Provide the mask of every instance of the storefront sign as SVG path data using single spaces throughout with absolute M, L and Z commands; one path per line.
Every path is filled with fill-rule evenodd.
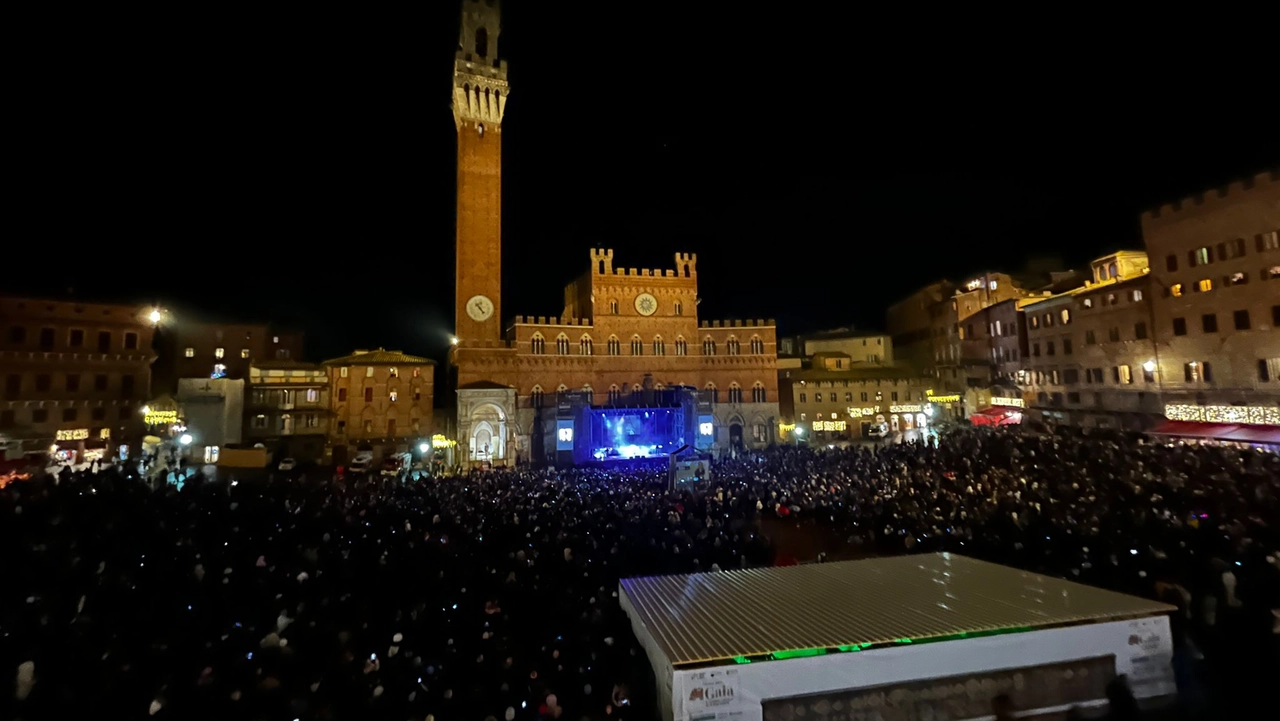
M 148 425 L 170 425 L 178 422 L 178 415 L 176 411 L 166 411 L 150 410 L 144 414 L 144 422 Z
M 456 446 L 456 441 L 447 438 L 441 434 L 436 434 L 432 436 L 431 443 L 432 447 L 436 449 L 441 449 Z
M 933 395 L 932 389 L 926 392 L 928 402 L 935 403 L 944 403 L 942 404 L 959 402 L 961 400 L 961 396 L 957 394 L 941 395 Z
M 847 425 L 846 421 L 840 420 L 835 421 L 814 421 L 812 427 L 813 431 L 817 432 L 821 431 L 838 432 L 846 431 Z
M 55 440 L 60 441 L 65 441 L 84 440 L 89 438 L 89 431 L 86 427 L 81 429 L 65 430 L 57 430 L 55 433 Z
M 901 413 L 917 413 L 922 412 L 923 408 L 921 405 L 913 404 L 908 404 L 904 405 L 890 405 L 890 413 L 900 414 Z
M 1001 397 L 993 397 L 989 400 L 992 406 L 997 406 L 1016 407 L 1021 408 L 1025 407 L 1025 403 L 1023 399 L 1019 398 Z
M 1171 404 L 1166 406 L 1166 419 L 1177 421 L 1224 423 L 1235 423 L 1259 425 L 1273 425 L 1280 426 L 1280 408 L 1263 406 L 1207 406 Z
M 847 408 L 847 411 L 850 416 L 855 418 L 860 417 L 868 417 L 880 412 L 882 411 L 880 405 L 873 408 L 871 407 L 860 408 L 852 407 Z

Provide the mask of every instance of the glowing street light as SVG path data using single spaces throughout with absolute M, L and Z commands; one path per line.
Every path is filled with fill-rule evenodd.
M 157 308 L 151 310 L 148 316 L 149 321 L 154 325 L 159 323 L 162 317 L 162 312 Z
M 420 453 L 425 454 L 430 450 L 430 445 L 424 442 L 419 444 L 419 449 Z
M 459 339 L 455 336 L 450 336 L 450 344 L 456 347 L 459 343 Z
M 180 437 L 179 442 L 184 446 L 189 446 L 193 441 L 193 437 L 189 434 L 184 434 Z
M 1154 372 L 1157 366 L 1157 364 L 1152 360 L 1148 360 L 1142 366 L 1145 371 L 1149 373 Z

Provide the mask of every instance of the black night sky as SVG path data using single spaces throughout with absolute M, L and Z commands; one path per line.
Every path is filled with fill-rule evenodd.
M 985 269 L 1016 271 L 1031 257 L 1055 256 L 1072 266 L 1115 248 L 1140 248 L 1139 211 L 1280 164 L 1274 76 L 1247 55 L 1249 41 L 1218 48 L 1196 38 L 1193 23 L 1173 31 L 1079 19 L 933 17 L 929 23 L 862 5 L 785 4 L 785 12 L 744 3 L 509 1 L 501 53 L 510 60 L 513 94 L 505 122 L 504 314 L 558 314 L 565 282 L 586 269 L 589 246 L 612 246 L 622 267 L 668 267 L 676 251 L 698 252 L 703 318 L 777 317 L 785 334 L 839 325 L 881 328 L 886 306 L 926 283 Z M 6 292 L 162 303 L 181 316 L 273 321 L 306 330 L 312 360 L 378 345 L 441 357 L 452 322 L 455 133 L 448 103 L 458 9 L 452 0 L 434 0 L 411 15 L 265 11 L 252 17 L 111 18 L 107 32 L 89 21 L 32 31 L 44 38 L 7 94 L 10 229 L 5 242 Z

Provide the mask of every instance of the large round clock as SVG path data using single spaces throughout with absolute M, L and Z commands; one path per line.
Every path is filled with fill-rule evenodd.
M 652 295 L 647 293 L 642 293 L 637 296 L 635 300 L 635 309 L 643 316 L 651 316 L 656 312 L 658 305 L 656 298 Z
M 466 306 L 466 310 L 469 317 L 478 322 L 483 322 L 489 319 L 492 315 L 494 311 L 494 304 L 490 299 L 483 295 L 476 295 L 468 300 Z

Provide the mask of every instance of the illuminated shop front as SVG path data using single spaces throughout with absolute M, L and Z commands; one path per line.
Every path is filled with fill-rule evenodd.
M 1280 408 L 1271 406 L 1238 406 L 1171 404 L 1165 406 L 1165 416 L 1168 420 L 1149 431 L 1154 437 L 1187 442 L 1218 443 L 1263 448 L 1280 452 Z

